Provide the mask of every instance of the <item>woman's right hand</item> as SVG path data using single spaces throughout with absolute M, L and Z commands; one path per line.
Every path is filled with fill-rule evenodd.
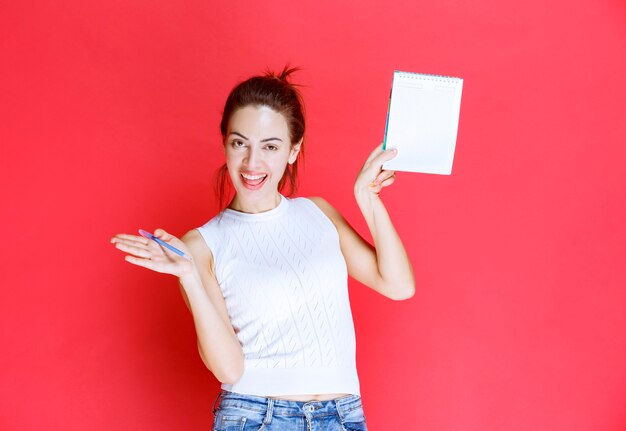
M 141 266 L 160 273 L 171 274 L 181 278 L 193 273 L 194 269 L 194 262 L 172 252 L 155 241 L 141 236 L 126 234 L 117 234 L 111 240 L 115 247 L 124 252 L 129 253 L 125 257 L 126 261 L 137 266 Z M 179 239 L 161 229 L 157 229 L 154 233 L 154 236 L 184 252 L 187 256 L 192 256 L 186 245 Z

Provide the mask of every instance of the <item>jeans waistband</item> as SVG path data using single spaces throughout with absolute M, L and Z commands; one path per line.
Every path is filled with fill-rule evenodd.
M 351 411 L 357 408 L 362 408 L 361 397 L 358 395 L 348 395 L 337 399 L 321 401 L 293 401 L 281 399 L 236 393 L 222 390 L 216 399 L 214 405 L 214 414 L 218 407 L 218 399 L 220 409 L 234 408 L 248 410 L 266 415 L 266 420 L 268 423 L 272 416 L 303 416 L 310 417 L 333 414 L 337 413 L 341 418 Z

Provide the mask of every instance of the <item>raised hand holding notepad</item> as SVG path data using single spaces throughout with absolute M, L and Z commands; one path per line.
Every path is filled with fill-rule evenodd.
M 383 148 L 396 148 L 398 152 L 397 156 L 383 165 L 383 169 L 449 175 L 451 172 L 458 128 L 463 79 L 432 75 L 395 71 L 393 79 Z

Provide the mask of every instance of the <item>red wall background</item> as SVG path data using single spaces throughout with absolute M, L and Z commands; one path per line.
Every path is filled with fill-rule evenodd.
M 209 429 L 218 383 L 198 358 L 192 323 L 173 278 L 130 266 L 108 242 L 112 234 L 161 227 L 179 235 L 207 221 L 215 212 L 211 176 L 222 160 L 217 122 L 227 93 L 241 78 L 289 63 L 305 69 L 296 78 L 304 87 L 310 127 L 301 195 L 323 195 L 362 232 L 367 232 L 352 196 L 352 182 L 365 157 L 382 139 L 393 68 L 465 78 L 455 162 L 451 177 L 402 173 L 383 196 L 409 251 L 415 270 L 418 291 L 410 301 L 392 302 L 356 283 L 350 284 L 364 406 L 371 430 L 622 430 L 626 428 L 626 125 L 626 4 L 621 0 L 499 2 L 495 0 L 382 2 L 101 1 L 68 0 L 63 2 L 19 1 L 0 4 L 0 156 L 3 286 L 0 291 L 0 428 L 6 430 Z

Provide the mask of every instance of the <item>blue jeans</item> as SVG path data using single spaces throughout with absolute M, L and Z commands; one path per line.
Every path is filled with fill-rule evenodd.
M 214 406 L 214 416 L 213 431 L 367 431 L 366 421 L 363 412 L 360 395 L 350 395 L 327 401 L 292 401 L 241 394 L 222 390 L 215 401 L 220 400 L 218 408 Z

